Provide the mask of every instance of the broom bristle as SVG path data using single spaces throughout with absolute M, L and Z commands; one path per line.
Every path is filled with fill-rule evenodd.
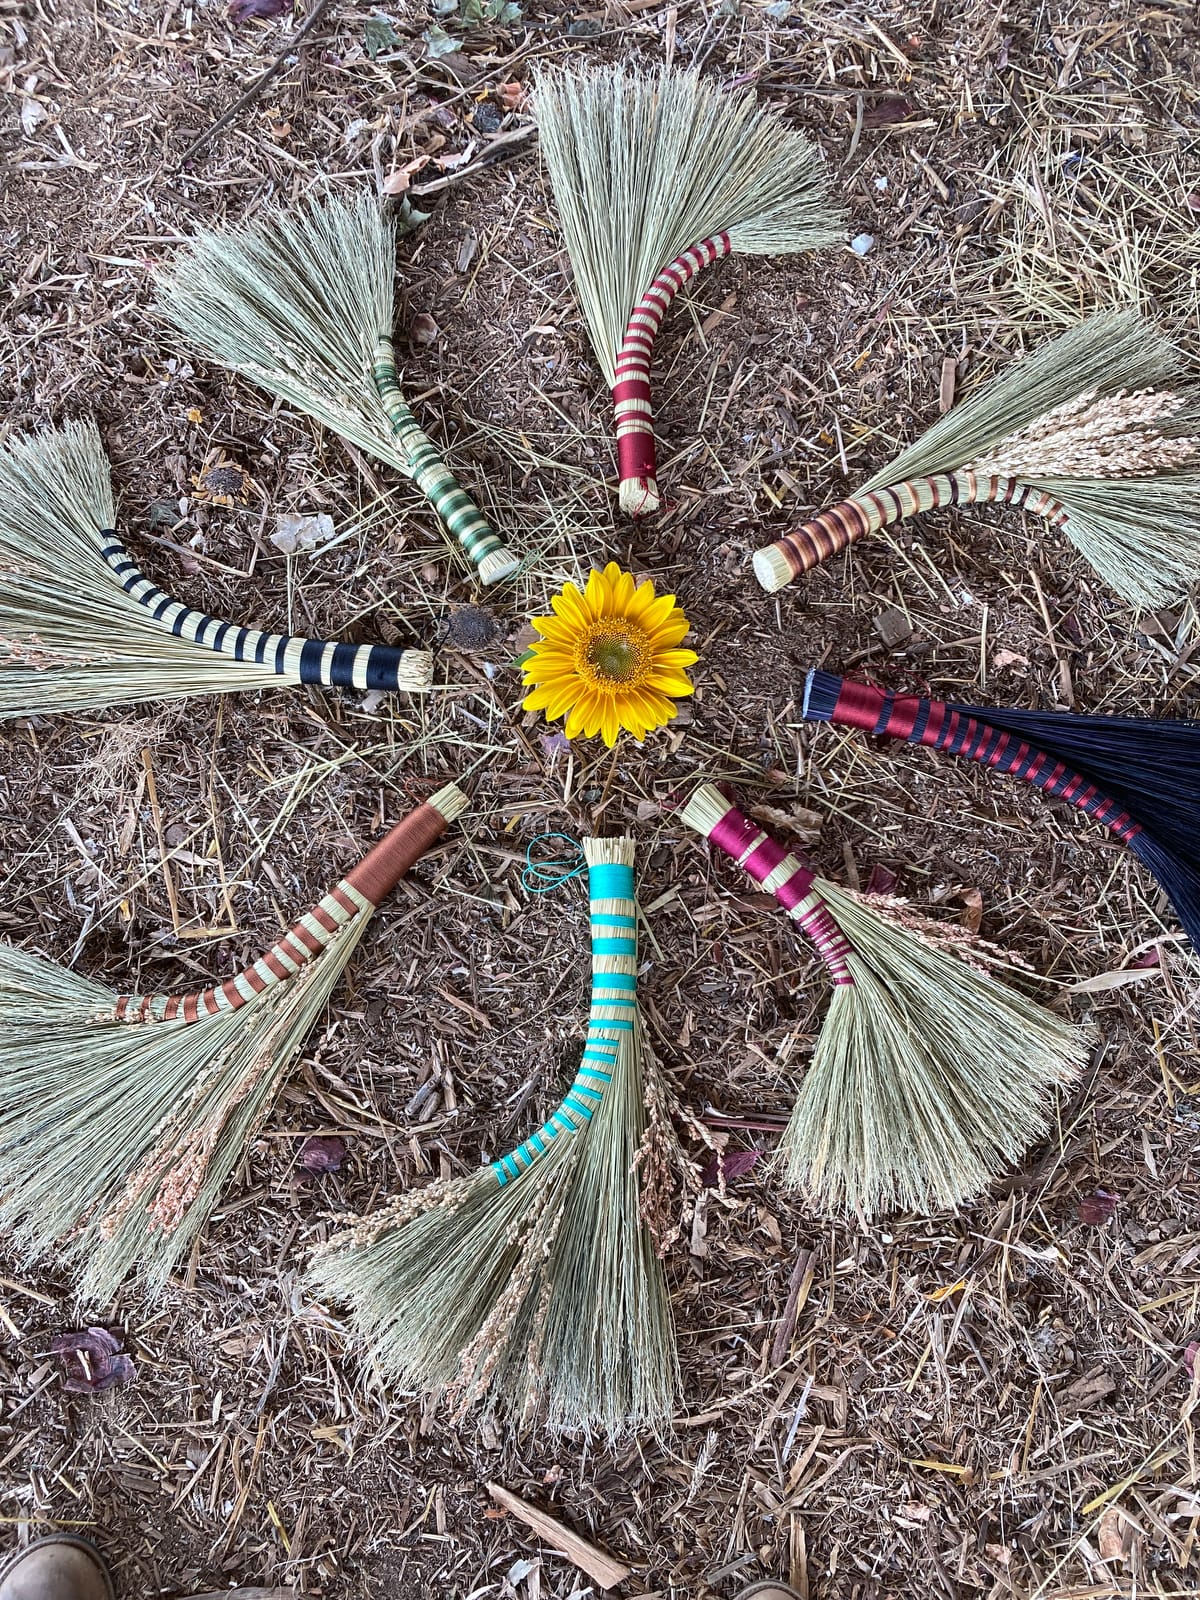
M 662 1426 L 670 1416 L 678 1376 L 663 1274 L 639 1215 L 635 1160 L 644 1120 L 633 982 L 637 960 L 623 946 L 632 945 L 632 841 L 587 841 L 593 923 L 593 999 L 588 1041 L 574 1088 L 539 1134 L 483 1172 L 405 1197 L 331 1241 L 309 1270 L 317 1291 L 346 1302 L 379 1374 L 419 1390 L 446 1389 L 462 1409 L 475 1402 L 511 1421 L 541 1415 L 551 1429 L 597 1429 L 614 1437 L 633 1428 Z
M 807 677 L 802 715 L 810 721 L 831 721 L 937 748 L 1023 778 L 1055 798 L 1064 798 L 1107 827 L 1138 856 L 1163 888 L 1174 907 L 1193 947 L 1200 950 L 1200 721 L 1093 716 L 945 703 L 914 696 L 899 696 L 815 670 Z
M 1050 1092 L 1076 1075 L 1086 1057 L 1086 1034 L 1039 1005 L 812 874 L 709 784 L 697 791 L 683 811 L 684 820 L 713 841 L 774 894 L 817 945 L 835 980 L 833 998 L 779 1152 L 786 1181 L 807 1191 L 827 1207 L 869 1215 L 890 1210 L 952 1207 L 978 1194 L 991 1178 L 1011 1165 L 1048 1123 Z
M 394 440 L 386 411 L 370 378 L 379 340 L 392 334 L 396 236 L 374 197 L 364 192 L 353 198 L 310 199 L 292 212 L 275 211 L 237 226 L 200 230 L 159 274 L 158 311 L 206 355 L 308 414 L 362 450 L 408 474 L 410 457 Z
M 771 255 L 836 243 L 842 235 L 815 146 L 772 113 L 758 109 L 752 94 L 733 94 L 690 71 L 600 67 L 540 70 L 534 90 L 540 139 L 593 348 L 610 387 L 616 379 L 615 363 L 633 308 L 662 269 L 688 249 L 724 231 L 737 251 Z
M 429 652 L 380 646 L 333 646 L 230 626 L 170 599 L 141 575 L 111 531 L 116 520 L 107 459 L 95 424 L 87 420 L 20 439 L 0 449 L 0 718 L 101 708 L 148 699 L 166 700 L 316 681 L 421 691 L 433 680 Z
M 1133 311 L 1097 314 L 1010 366 L 1003 376 L 945 415 L 857 492 L 860 498 L 905 481 L 965 468 L 983 477 L 1008 477 L 1045 491 L 1065 514 L 1063 530 L 1106 583 L 1132 604 L 1149 608 L 1179 597 L 1200 575 L 1200 416 L 1192 390 L 1182 386 L 1180 354 L 1157 327 Z M 779 551 L 756 557 L 755 568 L 765 588 L 779 588 L 792 574 Z
M 466 805 L 458 786 L 449 784 L 404 819 L 266 955 L 219 988 L 184 997 L 122 996 L 23 952 L 0 946 L 0 1220 L 30 1255 L 42 1254 L 60 1240 L 86 1299 L 105 1300 L 134 1267 L 152 1287 L 160 1286 L 205 1223 L 366 929 L 377 903 L 357 884 L 385 893 Z

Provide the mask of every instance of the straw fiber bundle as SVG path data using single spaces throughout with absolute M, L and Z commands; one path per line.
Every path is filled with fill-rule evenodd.
M 915 918 L 906 927 L 813 873 L 721 795 L 714 785 L 697 790 L 683 812 L 683 821 L 711 840 L 776 897 L 815 945 L 834 982 L 833 997 L 779 1153 L 786 1182 L 804 1189 L 826 1208 L 869 1216 L 898 1209 L 923 1210 L 955 1206 L 979 1194 L 994 1177 L 1010 1167 L 1049 1124 L 1053 1091 L 1077 1075 L 1087 1054 L 1085 1033 L 927 939 Z
M 1194 949 L 1200 950 L 1200 721 L 1094 716 L 956 704 L 894 694 L 819 671 L 808 672 L 802 714 L 808 720 L 833 722 L 929 747 L 981 763 L 1034 785 L 1051 797 L 1069 802 L 1106 827 L 1141 861 L 1167 894 Z
M 60 1247 L 86 1301 L 105 1301 L 130 1270 L 159 1288 L 203 1227 L 363 935 L 378 902 L 466 807 L 466 796 L 449 784 L 404 819 L 264 956 L 219 987 L 181 996 L 124 996 L 26 952 L 0 944 L 0 1223 L 31 1256 Z
M 760 255 L 789 253 L 834 244 L 841 238 L 841 220 L 830 200 L 816 147 L 770 112 L 759 111 L 752 94 L 733 94 L 689 71 L 597 67 L 549 69 L 538 74 L 535 92 L 540 139 L 593 349 L 615 399 L 622 510 L 637 516 L 659 506 L 649 377 L 653 339 L 675 295 L 701 268 L 732 252 Z
M 853 496 L 754 554 L 754 571 L 764 589 L 773 591 L 872 532 L 938 506 L 991 501 L 1028 509 L 1064 532 L 1106 583 L 1133 606 L 1153 607 L 1177 598 L 1200 577 L 1200 405 L 1194 383 L 1183 379 L 1181 356 L 1155 326 L 1131 311 L 1098 314 L 1011 366 L 999 379 L 944 416 Z
M 519 564 L 486 522 L 402 399 L 391 338 L 394 315 L 395 233 L 376 200 L 365 192 L 356 199 L 310 199 L 293 213 L 277 211 L 230 228 L 201 230 L 159 276 L 159 312 L 209 357 L 314 418 L 358 448 L 413 478 L 487 583 L 509 576 Z
M 103 708 L 123 703 L 269 688 L 284 683 L 416 691 L 429 687 L 433 660 L 425 651 L 328 643 L 235 626 L 172 600 L 142 574 L 117 536 L 108 462 L 94 423 L 73 422 L 0 448 L 0 718 Z
M 541 1417 L 549 1428 L 596 1430 L 610 1436 L 667 1424 L 678 1382 L 670 1312 L 661 1266 L 641 1217 L 635 1161 L 644 1131 L 642 1048 L 636 1001 L 636 926 L 631 839 L 585 840 L 592 928 L 592 1001 L 587 1037 L 575 1081 L 555 1113 L 517 1149 L 466 1178 L 443 1180 L 404 1196 L 332 1239 L 312 1263 L 311 1278 L 318 1292 L 347 1303 L 377 1373 L 414 1390 L 443 1392 L 464 1409 L 474 1403 L 508 1421 Z

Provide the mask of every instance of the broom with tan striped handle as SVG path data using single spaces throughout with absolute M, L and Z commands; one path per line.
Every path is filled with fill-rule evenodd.
M 942 418 L 860 491 L 755 553 L 753 569 L 762 587 L 772 593 L 865 536 L 937 507 L 988 502 L 1028 509 L 1065 534 L 1109 586 L 1134 606 L 1152 607 L 1180 597 L 1200 576 L 1200 408 L 1194 383 L 1184 378 L 1182 358 L 1160 331 L 1134 312 L 1098 314 L 1016 363 L 1003 376 Z
M 953 1207 L 980 1193 L 991 1179 L 1012 1165 L 1049 1124 L 1054 1089 L 1074 1079 L 1087 1057 L 1087 1034 L 921 935 L 915 922 L 906 927 L 815 873 L 709 784 L 694 793 L 681 816 L 769 891 L 812 942 L 834 981 L 832 1000 L 779 1152 L 784 1177 L 831 1209 L 862 1214 Z
M 363 194 L 356 199 L 309 199 L 292 214 L 276 210 L 233 227 L 201 230 L 159 275 L 159 311 L 206 355 L 309 414 L 360 449 L 411 477 L 487 584 L 511 575 L 520 565 L 455 478 L 440 451 L 420 427 L 402 396 L 391 335 L 394 315 L 395 233 L 374 196 Z
M 614 398 L 622 511 L 637 517 L 660 506 L 652 414 L 650 367 L 654 337 L 675 295 L 698 271 L 730 253 L 782 254 L 834 245 L 842 236 L 842 219 L 830 199 L 817 148 L 772 113 L 759 109 L 751 93 L 735 94 L 689 70 L 574 67 L 541 70 L 535 83 L 535 104 L 541 143 L 591 343 Z
M 59 1247 L 88 1301 L 104 1301 L 131 1270 L 153 1287 L 161 1285 L 202 1228 L 274 1100 L 287 1069 L 306 1041 L 381 900 L 467 806 L 466 796 L 451 783 L 407 816 L 267 953 L 222 985 L 182 995 L 121 995 L 12 946 L 0 946 L 0 1223 L 31 1256 Z
M 189 607 L 167 595 L 143 574 L 114 530 L 115 512 L 107 458 L 95 425 L 90 421 L 69 423 L 0 447 L 0 718 L 93 709 L 146 700 L 164 700 L 296 684 L 412 692 L 426 690 L 432 682 L 432 657 L 427 651 L 312 640 L 237 625 Z

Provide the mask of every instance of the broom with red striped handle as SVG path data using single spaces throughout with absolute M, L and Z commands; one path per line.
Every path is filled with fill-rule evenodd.
M 812 722 L 830 722 L 923 745 L 971 760 L 1026 781 L 1053 798 L 1065 800 L 1108 828 L 1144 865 L 1166 892 L 1194 949 L 1200 950 L 1200 721 L 1094 716 L 958 704 L 894 693 L 816 670 L 807 674 L 802 716 Z
M 96 709 L 145 700 L 169 700 L 295 684 L 413 692 L 430 687 L 433 659 L 427 651 L 314 640 L 237 625 L 172 599 L 145 576 L 119 538 L 108 461 L 95 424 L 86 420 L 31 435 L 0 448 L 0 718 Z
M 543 70 L 536 79 L 535 102 L 541 144 L 592 345 L 615 404 L 621 510 L 634 516 L 649 514 L 660 506 L 649 372 L 655 335 L 676 294 L 703 268 L 731 253 L 784 254 L 836 244 L 842 237 L 842 219 L 830 200 L 816 147 L 773 114 L 759 109 L 751 93 L 734 93 L 687 70 L 574 67 Z
M 1050 1123 L 1054 1090 L 1077 1075 L 1087 1056 L 1086 1034 L 970 963 L 931 941 L 920 920 L 892 921 L 861 898 L 823 880 L 709 784 L 693 794 L 681 816 L 773 895 L 812 942 L 834 981 L 832 1000 L 779 1152 L 784 1178 L 830 1209 L 862 1214 L 953 1207 L 980 1193 L 991 1179 L 1011 1166 Z
M 382 900 L 468 804 L 463 792 L 450 783 L 405 817 L 266 954 L 217 987 L 182 995 L 120 994 L 11 945 L 0 945 L 0 1224 L 30 1256 L 60 1248 L 86 1301 L 104 1301 L 131 1270 L 152 1287 L 160 1287 L 205 1224 Z
M 762 587 L 772 593 L 865 536 L 937 507 L 989 502 L 1026 509 L 1062 531 L 1111 588 L 1134 606 L 1153 607 L 1180 597 L 1200 576 L 1200 406 L 1194 381 L 1184 375 L 1182 358 L 1159 329 L 1133 312 L 1097 314 L 1012 366 L 1001 378 L 953 409 L 856 493 L 754 554 L 752 566 Z

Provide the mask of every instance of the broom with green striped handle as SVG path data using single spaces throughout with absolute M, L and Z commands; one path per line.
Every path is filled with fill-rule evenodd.
M 266 954 L 220 986 L 181 995 L 121 995 L 12 946 L 0 945 L 0 1223 L 31 1256 L 60 1246 L 86 1301 L 104 1301 L 131 1270 L 157 1289 L 201 1231 L 364 933 L 378 904 L 466 806 L 466 796 L 452 783 L 407 816 Z
M 634 1164 L 644 1125 L 641 1040 L 636 1007 L 636 912 L 631 839 L 585 840 L 592 928 L 592 1002 L 586 1041 L 575 1081 L 555 1112 L 521 1146 L 468 1177 L 440 1181 L 403 1196 L 334 1237 L 315 1257 L 309 1276 L 318 1293 L 345 1302 L 377 1373 L 410 1389 L 448 1393 L 464 1409 L 473 1402 L 511 1422 L 538 1415 L 553 1429 L 598 1429 L 611 1437 L 668 1423 L 679 1383 L 670 1312 L 661 1266 L 640 1215 Z
M 293 213 L 274 211 L 234 227 L 201 230 L 159 275 L 159 311 L 209 358 L 239 373 L 288 404 L 298 407 L 363 451 L 412 477 L 487 584 L 511 575 L 519 565 L 457 480 L 402 398 L 391 336 L 394 317 L 395 233 L 374 197 L 363 193 L 356 199 L 309 200 Z
M 939 506 L 989 502 L 1025 508 L 1063 531 L 1104 580 L 1131 605 L 1153 607 L 1180 597 L 1200 576 L 1200 411 L 1194 385 L 1183 380 L 1181 357 L 1159 330 L 1132 311 L 1096 315 L 1012 366 L 1004 376 L 943 417 L 859 492 L 755 553 L 752 564 L 761 587 L 772 593 L 867 535 Z
M 1087 1034 L 908 928 L 881 915 L 857 897 L 820 878 L 709 784 L 694 793 L 681 816 L 773 895 L 814 944 L 834 982 L 832 1001 L 779 1153 L 785 1179 L 833 1210 L 872 1215 L 893 1210 L 953 1207 L 978 1194 L 992 1178 L 1013 1164 L 1050 1123 L 1052 1091 L 1077 1076 L 1087 1056 Z
M 173 600 L 143 574 L 113 529 L 115 514 L 107 458 L 93 422 L 72 422 L 0 448 L 0 718 L 103 708 L 129 702 L 261 689 L 285 683 L 413 692 L 429 688 L 433 659 L 427 651 L 320 641 L 238 626 Z
M 638 517 L 659 507 L 650 374 L 653 341 L 674 297 L 697 272 L 730 253 L 781 254 L 833 245 L 842 237 L 842 218 L 830 200 L 817 148 L 771 112 L 761 111 L 751 93 L 735 94 L 686 70 L 663 69 L 647 71 L 608 65 L 543 69 L 536 79 L 535 102 L 541 142 L 592 346 L 614 398 L 622 511 Z

